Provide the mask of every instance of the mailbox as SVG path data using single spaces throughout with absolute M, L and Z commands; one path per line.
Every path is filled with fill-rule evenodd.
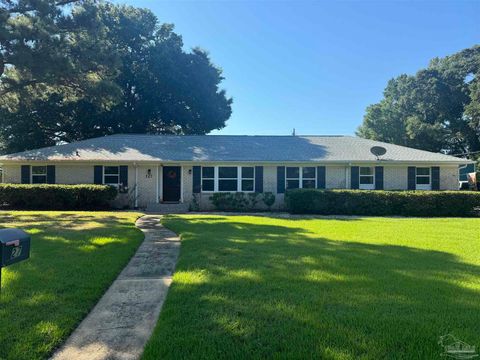
M 9 229 L 4 229 L 0 230 L 0 268 L 28 259 L 30 254 L 30 237 L 24 230 L 11 228 Z

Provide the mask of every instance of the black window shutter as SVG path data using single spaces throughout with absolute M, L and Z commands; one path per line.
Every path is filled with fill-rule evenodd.
M 103 178 L 102 180 L 103 174 L 103 166 L 97 165 L 95 165 L 94 168 L 94 184 L 103 184 Z
M 47 173 L 47 184 L 55 184 L 56 182 L 56 169 L 54 165 L 47 165 L 47 169 L 46 167 Z
M 24 184 L 29 184 L 30 182 L 30 165 L 22 165 L 21 168 L 21 183 Z
M 416 188 L 416 167 L 411 167 L 413 166 L 409 167 L 408 168 L 408 190 L 415 190 Z
M 359 189 L 359 167 L 357 166 L 352 166 L 351 169 L 351 189 Z
M 440 190 L 440 168 L 438 167 L 433 167 L 431 168 L 432 180 L 432 190 Z
M 378 190 L 383 190 L 384 188 L 384 167 L 382 166 L 376 166 L 375 169 L 375 189 Z
M 263 166 L 255 166 L 255 192 L 258 193 L 263 193 Z
M 318 166 L 317 169 L 317 189 L 325 189 L 326 187 L 326 170 L 325 166 Z
M 193 193 L 200 193 L 201 191 L 201 166 L 193 166 Z
M 282 194 L 280 193 L 285 193 L 285 166 L 278 166 L 277 169 L 277 193 Z
M 119 172 L 120 182 L 124 187 L 128 186 L 128 166 L 124 165 L 119 167 Z

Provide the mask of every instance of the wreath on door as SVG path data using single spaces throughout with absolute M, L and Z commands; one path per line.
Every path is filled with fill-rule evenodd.
M 173 179 L 174 179 L 178 176 L 177 175 L 176 171 L 172 170 L 170 170 L 167 174 L 168 178 Z

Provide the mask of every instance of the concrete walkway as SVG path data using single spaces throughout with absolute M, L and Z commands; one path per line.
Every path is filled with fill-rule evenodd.
M 52 358 L 56 360 L 89 359 L 137 359 L 141 356 L 143 349 L 151 334 L 158 318 L 162 305 L 165 300 L 180 249 L 180 241 L 176 234 L 163 227 L 160 223 L 160 217 L 148 215 L 139 219 L 136 224 L 145 234 L 145 239 L 131 260 L 93 309 Z

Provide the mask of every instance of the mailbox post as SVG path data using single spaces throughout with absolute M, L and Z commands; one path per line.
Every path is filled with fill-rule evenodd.
M 9 228 L 9 229 L 0 229 L 0 293 L 1 291 L 1 276 L 2 268 L 24 260 L 28 259 L 30 254 L 30 244 L 31 240 L 29 235 L 21 229 Z

